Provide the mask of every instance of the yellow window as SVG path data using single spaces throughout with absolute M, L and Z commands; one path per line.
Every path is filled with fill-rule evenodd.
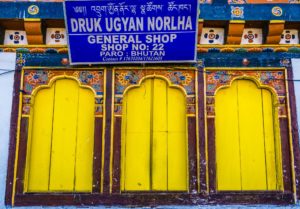
M 79 87 L 76 81 L 69 79 L 61 79 L 54 82 L 51 87 L 38 91 L 34 99 L 30 121 L 30 129 L 27 155 L 25 191 L 30 192 L 52 192 L 56 191 L 63 192 L 87 192 L 92 190 L 93 151 L 94 135 L 94 95 L 91 90 Z
M 165 80 L 157 78 L 148 78 L 139 87 L 129 90 L 124 97 L 123 108 L 122 133 L 122 160 L 121 191 L 186 191 L 188 179 L 187 156 L 186 108 L 186 98 L 183 92 L 176 88 L 169 87 Z
M 216 96 L 216 160 L 217 182 L 217 190 L 283 190 L 282 179 L 282 173 L 280 139 L 279 133 L 278 118 L 272 93 L 268 90 L 258 88 L 256 84 L 249 80 L 235 80 L 230 87 L 219 91 Z

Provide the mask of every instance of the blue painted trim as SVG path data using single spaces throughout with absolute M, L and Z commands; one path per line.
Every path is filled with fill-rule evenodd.
M 285 67 L 291 63 L 282 62 L 282 60 L 289 60 L 292 58 L 300 58 L 300 53 L 271 53 L 265 52 L 263 53 L 204 53 L 198 54 L 198 60 L 202 61 L 203 63 L 202 65 L 206 67 L 244 67 L 243 62 L 242 62 L 244 58 L 246 58 L 251 62 L 246 67 Z
M 275 20 L 296 21 L 300 21 L 300 4 L 233 4 L 200 4 L 200 19 L 209 20 Z M 231 14 L 232 7 L 239 7 L 240 11 L 243 11 L 243 16 L 242 14 L 238 17 Z M 272 12 L 273 7 L 280 7 L 282 12 L 279 11 L 277 14 L 282 14 L 279 16 L 275 16 Z
M 202 65 L 206 67 L 245 67 L 242 62 L 245 57 L 251 62 L 247 67 L 280 67 L 285 66 L 291 63 L 282 62 L 282 60 L 289 60 L 292 58 L 300 58 L 300 53 L 270 53 L 267 52 L 263 53 L 199 53 L 198 55 L 199 65 Z M 46 54 L 48 53 L 40 54 L 36 54 L 24 53 L 22 54 L 18 53 L 18 59 L 24 59 L 25 66 L 32 66 L 49 67 L 53 66 L 64 67 L 61 63 L 62 58 L 68 58 L 68 54 Z
M 17 18 L 17 19 L 30 18 L 52 19 L 64 19 L 63 4 L 58 2 L 6 2 L 0 2 L 0 18 L 14 19 Z M 28 9 L 31 5 L 36 5 L 38 8 L 39 12 L 35 15 L 29 14 Z
M 296 21 L 300 21 L 300 4 L 230 4 L 200 4 L 200 18 L 206 20 L 277 20 Z M 0 2 L 0 18 L 16 18 L 20 19 L 27 18 L 55 19 L 64 19 L 63 7 L 63 3 L 59 2 Z M 238 7 L 243 10 L 243 14 L 239 17 L 234 17 L 231 13 L 232 7 Z M 28 7 L 32 5 L 36 5 L 39 9 L 39 14 L 33 15 L 28 13 Z M 276 16 L 272 14 L 272 10 L 275 6 L 280 7 L 282 11 L 281 16 Z
M 57 66 L 63 66 L 61 63 L 61 62 L 63 58 L 67 58 L 68 60 L 68 54 L 37 54 L 23 53 L 21 57 L 21 59 L 24 59 L 24 66 L 50 67 Z M 20 54 L 16 54 L 19 56 L 17 56 L 20 60 Z

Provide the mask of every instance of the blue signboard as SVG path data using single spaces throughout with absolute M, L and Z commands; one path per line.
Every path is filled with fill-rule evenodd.
M 69 47 L 69 53 L 71 64 L 101 64 L 124 63 L 137 63 L 192 62 L 196 61 L 198 11 L 198 0 L 97 0 L 67 0 L 64 5 L 68 35 Z

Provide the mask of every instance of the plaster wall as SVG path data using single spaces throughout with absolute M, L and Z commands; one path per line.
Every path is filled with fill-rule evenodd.
M 13 84 L 14 72 L 8 72 L 15 69 L 15 65 L 16 55 L 15 53 L 0 53 L 0 208 L 3 208 L 4 204 L 5 192 L 5 186 L 7 167 L 8 150 L 9 136 L 10 118 L 12 102 Z

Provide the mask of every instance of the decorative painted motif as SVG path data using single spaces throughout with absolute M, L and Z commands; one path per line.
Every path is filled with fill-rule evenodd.
M 95 91 L 97 95 L 103 95 L 103 87 L 104 75 L 103 71 L 76 71 L 73 73 L 73 77 L 74 76 L 80 80 L 83 85 L 87 85 L 93 88 Z
M 272 1 L 268 0 L 261 0 L 257 1 L 251 0 L 253 1 L 249 0 L 228 0 L 228 4 L 252 4 L 254 3 L 255 5 L 255 2 L 264 3 L 264 4 L 268 3 L 272 3 Z M 289 0 L 288 3 L 292 3 L 296 4 L 300 3 L 300 0 Z M 282 1 L 282 3 L 287 3 L 286 1 Z M 279 8 L 281 9 L 280 6 Z
M 199 3 L 202 4 L 211 4 L 212 2 L 212 0 L 199 0 Z
M 151 69 L 147 70 L 143 69 L 133 70 L 117 69 L 115 75 L 115 82 L 114 115 L 118 116 L 122 115 L 122 108 L 123 96 L 124 92 L 129 86 L 134 85 L 138 85 L 139 83 L 144 77 L 153 75 L 162 76 L 168 79 L 173 85 L 177 85 L 183 87 L 188 95 L 186 98 L 187 110 L 187 114 L 192 115 L 196 115 L 196 109 L 195 86 L 195 71 L 191 70 L 159 70 Z
M 222 28 L 203 28 L 200 41 L 200 44 L 224 44 L 224 29 Z
M 248 2 L 245 0 L 228 0 L 228 3 L 231 4 L 245 4 Z
M 46 44 L 49 45 L 65 45 L 67 44 L 66 37 L 66 30 L 63 28 L 47 28 Z
M 29 115 L 30 113 L 30 105 L 23 105 L 22 112 L 23 115 Z
M 187 111 L 186 109 L 187 113 L 187 114 L 191 115 L 195 115 L 196 113 L 196 106 L 194 105 L 187 105 Z
M 22 107 L 22 114 L 25 115 L 29 115 L 30 113 L 30 109 L 31 97 L 26 95 L 24 97 L 23 95 L 22 102 L 23 106 Z
M 284 59 L 280 60 L 280 65 L 283 67 L 290 67 L 291 65 L 292 64 L 290 59 Z
M 21 67 L 25 65 L 26 61 L 26 60 L 23 55 L 22 53 L 18 53 L 16 57 L 16 66 Z
M 260 82 L 261 85 L 265 85 L 269 86 L 274 89 L 274 90 L 278 95 L 279 96 L 285 96 L 286 89 L 285 88 L 285 76 L 283 72 L 281 71 L 210 71 L 212 72 L 207 72 L 207 95 L 210 96 L 214 96 L 216 90 L 223 86 L 230 85 L 231 81 L 236 78 L 239 77 L 249 77 L 255 79 Z
M 262 33 L 262 29 L 256 28 L 245 28 L 243 34 L 241 44 L 262 44 L 263 37 Z
M 204 59 L 199 59 L 197 63 L 198 67 L 203 68 L 205 67 L 205 64 Z
M 207 115 L 208 117 L 215 116 L 215 106 L 214 105 L 212 106 L 208 106 L 206 107 Z
M 27 39 L 26 33 L 25 31 L 11 30 L 5 30 L 5 34 L 4 45 L 26 45 L 28 44 Z
M 95 114 L 96 116 L 100 116 L 103 115 L 103 105 L 98 105 L 100 106 L 96 106 L 95 109 Z
M 281 36 L 280 44 L 297 44 L 299 43 L 298 30 L 296 29 L 293 29 L 289 30 L 284 30 Z
M 236 52 L 236 53 L 255 52 L 277 52 L 281 51 L 293 53 L 300 53 L 300 47 L 299 47 L 292 45 L 283 47 L 279 45 L 275 45 L 271 47 L 264 47 L 263 45 L 259 45 L 254 47 L 244 48 L 236 48 L 228 47 L 212 48 L 206 47 L 208 46 L 203 47 L 203 45 L 198 45 L 197 51 L 199 52 L 197 53 L 206 53 L 210 52 L 219 53 L 226 53 L 230 52 L 232 53 Z M 199 59 L 198 62 L 201 62 Z
M 97 96 L 95 99 L 95 115 L 102 115 L 103 111 L 103 101 L 104 83 L 103 85 L 104 77 L 104 71 L 71 71 L 49 70 L 24 70 L 23 96 L 23 100 L 22 115 L 30 115 L 30 107 L 32 92 L 37 88 L 43 85 L 49 85 L 49 82 L 56 77 L 67 76 L 73 77 L 80 81 L 81 85 L 89 86 L 96 92 Z
M 283 12 L 282 8 L 278 6 L 276 6 L 272 8 L 272 14 L 277 17 L 278 17 L 282 16 Z
M 187 94 L 190 95 L 194 95 L 195 93 L 195 72 L 190 70 L 175 70 L 177 71 L 171 70 L 116 70 L 115 81 L 115 94 L 118 95 L 123 95 L 125 89 L 131 85 L 135 85 L 139 84 L 140 80 L 144 77 L 146 76 L 157 75 L 165 77 L 170 80 L 172 84 L 181 86 L 185 89 Z
M 231 18 L 244 18 L 244 7 L 241 7 L 231 6 Z
M 116 115 L 120 115 L 118 116 L 122 115 L 122 104 L 115 104 L 114 107 L 114 114 Z
M 30 95 L 31 95 L 33 90 L 42 85 L 48 85 L 48 84 L 52 78 L 59 76 L 63 76 L 64 75 L 73 77 L 77 79 L 81 82 L 82 85 L 86 85 L 91 87 L 96 93 L 99 96 L 103 95 L 103 83 L 104 75 L 103 71 L 70 71 L 48 70 L 26 70 L 24 73 L 24 84 L 23 89 L 25 94 Z
M 246 71 L 243 70 L 239 71 L 207 71 L 206 75 L 207 87 L 206 93 L 207 97 L 206 101 L 207 107 L 207 116 L 215 116 L 215 100 L 214 96 L 215 96 L 217 90 L 224 86 L 229 86 L 232 81 L 237 78 L 250 78 L 254 79 L 260 83 L 260 85 L 265 86 L 271 87 L 276 93 L 278 97 L 278 104 L 279 102 L 278 111 L 280 116 L 286 116 L 286 98 L 285 75 L 283 71 Z
M 103 97 L 99 98 L 95 98 L 95 104 L 103 104 Z
M 287 114 L 287 110 L 286 105 L 280 105 L 278 108 L 278 112 L 279 116 L 285 116 L 286 118 Z
M 36 5 L 30 5 L 28 8 L 28 13 L 31 15 L 37 15 L 39 12 L 39 7 Z

